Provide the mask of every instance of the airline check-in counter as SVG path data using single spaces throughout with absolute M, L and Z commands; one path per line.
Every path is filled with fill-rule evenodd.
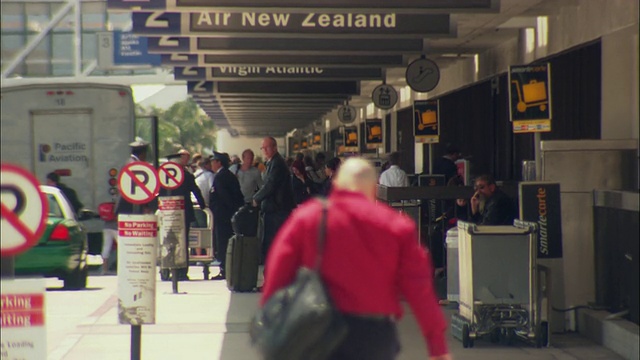
M 382 185 L 378 185 L 377 192 L 377 197 L 379 201 L 386 202 L 388 205 L 408 214 L 416 223 L 421 238 L 425 227 L 432 230 L 436 216 L 427 216 L 427 221 L 423 221 L 424 215 L 422 205 L 431 200 L 441 200 L 470 199 L 474 192 L 472 187 L 431 186 L 387 187 Z M 429 239 L 430 248 L 433 248 L 433 239 Z M 429 231 L 426 235 L 432 235 Z

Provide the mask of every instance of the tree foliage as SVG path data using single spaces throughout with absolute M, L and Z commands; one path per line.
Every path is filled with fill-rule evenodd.
M 215 133 L 216 129 L 212 120 L 202 113 L 193 99 L 190 98 L 183 101 L 174 103 L 170 108 L 166 110 L 158 108 L 154 106 L 146 108 L 136 104 L 136 113 L 138 117 L 158 116 L 158 122 L 159 154 L 162 157 L 176 152 L 183 147 L 192 153 L 197 152 L 201 153 L 214 151 L 215 147 L 216 137 Z M 136 133 L 144 139 L 151 139 L 151 131 L 150 122 L 146 121 L 138 121 L 137 126 Z

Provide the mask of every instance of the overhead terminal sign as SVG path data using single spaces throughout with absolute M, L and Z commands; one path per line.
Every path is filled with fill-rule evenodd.
M 214 88 L 214 83 L 211 81 L 188 81 L 187 84 L 187 88 L 188 94 L 213 94 Z
M 456 26 L 452 26 L 449 14 L 410 14 L 354 12 L 334 13 L 336 14 L 311 12 L 300 13 L 292 12 L 260 12 L 254 11 L 232 12 L 212 12 L 206 11 L 187 13 L 180 13 L 156 11 L 132 13 L 133 33 L 145 35 L 173 35 L 208 36 L 237 34 L 241 36 L 251 35 L 265 37 L 274 35 L 296 37 L 312 34 L 344 36 L 373 36 L 378 37 L 390 35 L 395 38 L 402 36 L 419 37 L 456 36 Z
M 360 52 L 370 54 L 414 53 L 418 54 L 424 52 L 423 39 L 357 38 L 318 38 L 311 35 L 306 38 L 276 38 L 242 37 L 237 38 L 221 37 L 186 37 L 165 35 L 163 36 L 149 36 L 148 41 L 148 49 L 150 53 L 162 54 L 175 52 L 182 53 L 227 54 L 275 54 L 294 53 L 298 54 L 302 52 L 311 54 L 320 52 L 338 54 Z
M 192 48 L 196 41 L 192 38 L 187 37 L 171 36 L 161 36 L 157 37 L 148 37 L 148 49 L 150 53 L 168 53 L 172 52 L 183 53 L 189 53 L 194 52 Z
M 500 0 L 494 0 L 397 0 L 393 1 L 383 0 L 318 0 L 310 2 L 299 0 L 271 0 L 267 2 L 256 0 L 107 0 L 108 10 L 123 10 L 134 11 L 163 9 L 181 12 L 187 12 L 199 10 L 227 10 L 248 9 L 266 11 L 271 11 L 275 8 L 296 8 L 300 10 L 319 9 L 329 13 L 343 11 L 347 9 L 366 9 L 410 12 L 414 13 L 419 11 L 426 12 L 464 12 L 468 11 L 481 12 L 498 12 L 500 8 Z
M 187 81 L 187 86 L 188 94 L 193 95 L 213 95 L 214 92 L 220 94 L 236 94 L 240 95 L 255 94 L 267 94 L 271 95 L 284 94 L 306 95 L 317 94 L 324 94 L 339 95 L 337 94 L 352 95 L 359 94 L 359 81 L 339 81 L 325 82 L 303 81 L 251 81 L 239 82 L 229 81 L 225 82 L 199 81 Z
M 299 66 L 223 66 L 221 67 L 176 67 L 174 70 L 174 78 L 177 80 L 201 80 L 256 79 L 301 79 L 308 80 L 312 79 L 341 80 L 351 79 L 368 80 L 375 80 L 382 79 L 382 70 L 379 68 L 331 68 Z
M 168 65 L 177 67 L 196 66 L 204 67 L 239 66 L 267 66 L 271 65 L 284 66 L 303 66 L 350 67 L 358 66 L 369 67 L 378 67 L 399 66 L 405 63 L 403 55 L 382 55 L 378 56 L 354 55 L 350 56 L 320 55 L 264 55 L 260 56 L 250 55 L 219 55 L 197 54 L 161 54 L 161 61 L 163 65 Z
M 412 62 L 407 68 L 405 75 L 407 83 L 414 91 L 421 92 L 427 92 L 433 90 L 438 84 L 440 77 L 440 73 L 439 68 L 436 63 L 428 59 L 421 58 Z
M 149 54 L 148 49 L 147 38 L 139 35 L 128 32 L 114 31 L 113 36 L 113 44 L 114 48 L 113 61 L 114 65 L 160 65 L 160 56 L 156 54 Z
M 375 106 L 381 109 L 386 110 L 393 108 L 396 104 L 398 100 L 398 95 L 396 91 L 392 86 L 385 84 L 381 84 L 374 89 L 372 93 L 372 100 Z

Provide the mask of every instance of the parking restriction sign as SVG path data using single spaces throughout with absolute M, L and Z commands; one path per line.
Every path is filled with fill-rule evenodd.
M 0 248 L 1 256 L 9 256 L 21 253 L 35 245 L 46 228 L 46 222 L 48 211 L 48 203 L 45 196 L 40 192 L 37 179 L 30 173 L 19 166 L 2 163 L 0 169 L 0 182 L 1 210 L 0 214 L 1 222 L 1 231 Z
M 184 181 L 184 171 L 183 167 L 179 164 L 174 162 L 168 162 L 161 165 L 158 170 L 158 175 L 161 186 L 169 190 L 173 190 L 178 188 Z
M 143 162 L 132 162 L 123 167 L 118 179 L 118 183 L 120 194 L 128 201 L 134 204 L 142 204 L 150 202 L 158 194 L 160 185 L 158 179 L 156 171 L 150 164 Z

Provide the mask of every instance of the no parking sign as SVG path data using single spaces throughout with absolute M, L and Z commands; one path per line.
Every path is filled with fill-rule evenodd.
M 1 230 L 0 248 L 1 256 L 9 256 L 21 253 L 35 245 L 46 228 L 46 222 L 48 211 L 48 203 L 45 196 L 40 192 L 37 179 L 30 173 L 19 166 L 2 163 L 0 170 L 0 190 L 1 202 L 0 206 Z
M 161 186 L 169 190 L 174 190 L 178 188 L 184 181 L 184 170 L 182 166 L 174 162 L 168 162 L 160 165 L 158 172 L 158 176 Z
M 158 194 L 160 184 L 155 170 L 150 164 L 143 162 L 132 162 L 123 167 L 118 179 L 118 183 L 121 195 L 128 201 L 134 204 L 144 204 L 150 202 Z

